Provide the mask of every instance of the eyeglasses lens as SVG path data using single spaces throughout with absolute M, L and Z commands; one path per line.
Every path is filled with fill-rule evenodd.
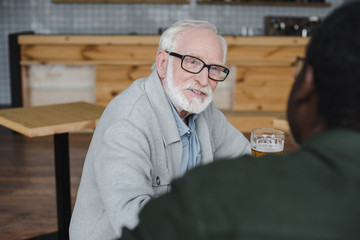
M 203 68 L 204 66 L 204 62 L 197 58 L 189 56 L 185 56 L 182 61 L 182 67 L 187 71 L 196 74 L 200 72 Z M 209 77 L 212 79 L 220 81 L 224 80 L 228 74 L 229 70 L 224 67 L 216 65 L 210 65 L 209 72 Z

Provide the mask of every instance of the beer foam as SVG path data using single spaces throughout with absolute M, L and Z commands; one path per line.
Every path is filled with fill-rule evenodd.
M 273 137 L 269 138 L 266 137 L 264 138 L 251 139 L 251 145 L 254 150 L 261 152 L 280 152 L 284 150 L 284 140 L 280 138 Z
M 280 152 L 284 150 L 284 146 L 281 144 L 272 143 L 270 144 L 257 144 L 254 146 L 252 148 L 257 151 L 262 152 Z

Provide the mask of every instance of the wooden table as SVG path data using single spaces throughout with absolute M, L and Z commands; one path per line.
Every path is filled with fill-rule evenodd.
M 34 238 L 35 239 L 58 239 L 65 240 L 69 239 L 69 235 L 68 230 L 70 222 L 71 214 L 70 174 L 69 163 L 69 152 L 68 133 L 71 132 L 89 129 L 94 129 L 105 107 L 83 102 L 75 102 L 73 103 L 61 104 L 42 106 L 18 108 L 6 109 L 0 110 L 0 124 L 12 130 L 20 133 L 28 137 L 35 137 L 53 135 L 54 139 L 55 165 L 56 195 L 58 227 L 58 232 Z

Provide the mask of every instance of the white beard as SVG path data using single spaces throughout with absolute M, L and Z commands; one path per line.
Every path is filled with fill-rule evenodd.
M 210 86 L 204 87 L 199 86 L 195 81 L 191 80 L 187 81 L 181 86 L 175 87 L 173 82 L 173 74 L 172 61 L 169 61 L 168 64 L 167 72 L 166 76 L 164 80 L 165 81 L 164 88 L 165 92 L 170 99 L 172 103 L 176 108 L 180 108 L 185 111 L 192 113 L 198 114 L 205 110 L 208 105 L 210 104 L 213 99 L 213 92 Z M 203 92 L 207 95 L 206 96 L 203 102 L 201 98 L 195 97 L 190 101 L 185 97 L 184 92 L 185 89 L 191 89 Z

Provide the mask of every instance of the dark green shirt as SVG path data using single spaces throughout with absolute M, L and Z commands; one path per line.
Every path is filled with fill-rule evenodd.
M 331 130 L 313 137 L 296 152 L 290 154 L 267 156 L 260 158 L 255 158 L 248 156 L 226 161 L 217 161 L 209 165 L 193 169 L 182 178 L 174 181 L 170 193 L 149 202 L 140 214 L 140 224 L 134 231 L 124 230 L 122 240 L 137 239 L 170 240 L 179 239 L 190 240 L 271 239 L 277 240 L 290 239 L 302 240 L 307 239 L 360 239 L 360 133 L 347 130 Z

